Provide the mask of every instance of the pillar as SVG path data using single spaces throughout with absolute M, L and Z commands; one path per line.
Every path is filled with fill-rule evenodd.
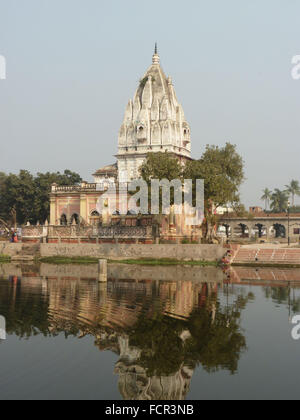
M 99 260 L 98 269 L 98 281 L 101 283 L 106 283 L 107 281 L 107 260 L 105 259 L 101 259 Z
M 80 215 L 83 220 L 88 221 L 87 214 L 87 198 L 86 194 L 81 194 L 80 197 Z
M 252 224 L 247 223 L 247 226 L 249 230 L 249 238 L 250 240 L 253 236 L 253 231 L 255 227 L 255 226 L 256 225 Z
M 269 241 L 270 239 L 270 229 L 272 227 L 268 224 L 265 225 L 266 229 L 266 240 Z
M 55 224 L 56 226 L 56 215 L 57 211 L 56 206 L 56 198 L 55 196 L 51 196 L 50 199 L 50 225 L 54 226 Z

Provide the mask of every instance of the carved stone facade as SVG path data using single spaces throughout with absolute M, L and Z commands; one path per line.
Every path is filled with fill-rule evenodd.
M 130 100 L 126 108 L 124 120 L 119 132 L 118 153 L 118 174 L 120 182 L 127 182 L 133 179 L 139 178 L 139 168 L 149 152 L 160 152 L 165 151 L 176 154 L 179 158 L 184 160 L 191 158 L 191 131 L 188 122 L 186 121 L 183 109 L 177 98 L 171 77 L 166 77 L 160 65 L 160 59 L 156 46 L 151 67 L 147 71 L 141 80 L 135 94 L 133 100 Z
M 66 226 L 27 226 L 22 229 L 22 242 L 31 242 L 66 243 L 72 243 L 76 244 L 85 243 L 114 243 L 151 244 L 155 243 L 156 238 L 159 234 L 159 228 L 155 221 L 150 217 L 139 218 L 130 216 L 124 218 L 114 217 L 111 221 L 111 226 L 95 225 L 88 225 L 74 224 Z

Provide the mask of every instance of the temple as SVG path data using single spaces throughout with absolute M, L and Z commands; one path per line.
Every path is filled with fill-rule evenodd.
M 185 118 L 183 109 L 177 98 L 171 77 L 167 77 L 162 69 L 156 44 L 151 66 L 141 78 L 133 99 L 129 101 L 125 111 L 125 115 L 119 131 L 117 161 L 98 170 L 93 175 L 94 183 L 83 182 L 79 185 L 71 186 L 65 186 L 52 185 L 50 197 L 50 226 L 64 226 L 78 224 L 96 226 L 109 224 L 110 220 L 103 220 L 103 214 L 99 214 L 97 204 L 102 194 L 109 189 L 110 184 L 126 184 L 132 180 L 140 178 L 139 169 L 146 158 L 148 153 L 167 152 L 174 154 L 184 166 L 186 160 L 191 160 L 191 129 Z

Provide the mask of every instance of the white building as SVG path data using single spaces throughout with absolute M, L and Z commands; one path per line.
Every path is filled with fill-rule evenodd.
M 119 131 L 118 150 L 117 158 L 118 160 L 118 177 L 120 182 L 127 182 L 133 179 L 139 178 L 139 169 L 149 152 L 172 152 L 184 161 L 191 158 L 191 138 L 190 127 L 185 118 L 183 109 L 177 99 L 171 77 L 166 77 L 160 65 L 160 59 L 156 45 L 153 57 L 152 64 L 141 80 L 137 89 L 133 100 L 130 100 L 126 108 L 124 120 Z

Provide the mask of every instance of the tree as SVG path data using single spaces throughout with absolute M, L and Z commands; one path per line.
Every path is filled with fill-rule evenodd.
M 77 173 L 72 172 L 66 169 L 62 175 L 60 172 L 54 173 L 50 173 L 48 172 L 44 174 L 38 173 L 34 181 L 35 187 L 35 193 L 34 208 L 35 210 L 33 216 L 34 222 L 38 221 L 43 222 L 49 217 L 50 211 L 50 207 L 49 194 L 51 189 L 51 185 L 55 183 L 60 186 L 67 186 L 76 185 L 80 183 L 82 179 Z
M 56 177 L 56 183 L 61 186 L 68 186 L 77 185 L 81 183 L 82 181 L 82 179 L 80 175 L 75 172 L 73 172 L 69 170 L 65 170 L 63 174 L 62 174 L 59 172 L 58 172 L 53 175 Z
M 21 224 L 28 220 L 33 220 L 34 214 L 35 213 L 34 206 L 35 187 L 34 186 L 34 177 L 27 171 L 21 169 L 19 175 L 11 174 L 6 177 L 5 184 L 6 193 L 3 205 L 7 221 L 11 219 L 11 213 L 14 208 L 16 212 L 16 219 L 17 223 Z
M 177 180 L 178 179 L 182 180 L 183 169 L 177 157 L 171 153 L 165 152 L 160 152 L 158 153 L 149 153 L 146 160 L 141 166 L 139 170 L 141 177 L 147 182 L 148 186 L 148 196 L 151 201 L 151 180 L 155 179 L 160 181 L 165 179 L 169 181 Z M 171 189 L 170 198 L 170 205 L 174 204 L 174 191 L 175 190 Z M 160 196 L 160 205 L 162 204 L 162 200 Z M 149 208 L 151 208 L 151 205 L 149 201 Z
M 286 211 L 288 207 L 288 195 L 287 191 L 282 191 L 278 189 L 275 189 L 274 193 L 272 194 L 271 203 L 271 208 L 274 213 L 279 213 L 286 212 Z
M 237 153 L 236 146 L 228 143 L 222 148 L 215 146 L 207 146 L 206 150 L 200 160 L 188 162 L 184 172 L 184 179 L 193 179 L 194 183 L 198 179 L 203 179 L 205 183 L 204 189 L 206 228 L 206 236 L 209 241 L 213 240 L 214 233 L 213 226 L 217 223 L 217 218 L 213 211 L 213 207 L 219 207 L 234 203 L 236 204 L 240 202 L 239 189 L 244 179 L 244 163 L 242 157 Z
M 294 207 L 295 203 L 295 196 L 300 196 L 300 186 L 299 181 L 295 180 L 292 180 L 289 185 L 286 185 L 287 190 L 286 191 L 292 198 L 292 204 Z
M 2 172 L 0 172 L 0 216 L 1 218 L 5 218 L 6 214 L 4 205 L 6 194 L 6 187 L 5 183 L 6 179 L 6 174 Z
M 9 223 L 12 218 L 12 212 L 15 208 L 18 225 L 28 222 L 35 223 L 38 221 L 43 222 L 49 217 L 50 207 L 49 195 L 51 190 L 51 186 L 54 182 L 59 185 L 73 185 L 81 182 L 81 177 L 76 173 L 66 169 L 62 175 L 60 172 L 52 173 L 47 173 L 43 174 L 39 173 L 35 176 L 31 175 L 28 171 L 21 170 L 19 174 L 8 174 L 0 173 L 0 217 Z
M 140 169 L 140 173 L 143 179 L 150 185 L 152 179 L 166 179 L 170 181 L 178 179 L 182 180 L 187 179 L 193 180 L 193 188 L 196 189 L 196 180 L 200 179 L 205 181 L 205 204 L 206 236 L 209 242 L 213 240 L 214 232 L 213 228 L 217 222 L 217 217 L 212 209 L 231 203 L 239 203 L 239 188 L 244 179 L 244 163 L 242 157 L 236 152 L 236 146 L 227 143 L 225 147 L 221 148 L 216 146 L 207 146 L 205 151 L 200 160 L 188 162 L 184 169 L 181 165 L 177 157 L 170 153 L 152 153 L 148 154 L 147 159 Z M 171 196 L 171 205 L 173 198 L 173 190 Z M 196 194 L 194 194 L 194 199 L 196 198 Z
M 290 208 L 290 213 L 293 214 L 298 213 L 299 215 L 300 211 L 300 206 L 295 206 Z
M 166 179 L 170 181 L 182 178 L 182 167 L 178 159 L 173 154 L 165 152 L 165 153 L 160 152 L 158 153 L 149 153 L 145 162 L 141 166 L 139 170 L 142 177 L 147 183 L 151 183 L 151 179 L 157 179 L 159 180 Z
M 265 210 L 267 210 L 269 206 L 271 198 L 272 198 L 272 191 L 267 188 L 266 187 L 263 191 L 263 196 L 261 198 L 262 201 L 265 201 Z

